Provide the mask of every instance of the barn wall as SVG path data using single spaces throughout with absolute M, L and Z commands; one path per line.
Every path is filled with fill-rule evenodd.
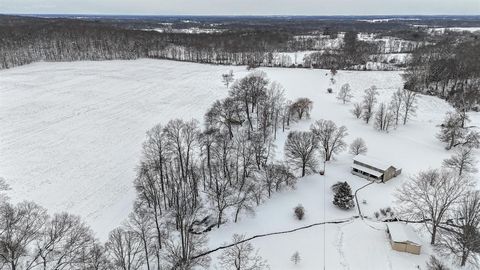
M 395 242 L 391 241 L 391 243 L 392 249 L 401 252 L 405 252 L 418 255 L 421 253 L 421 246 L 412 245 L 407 243 Z
M 385 182 L 393 178 L 394 177 L 396 172 L 395 168 L 391 167 L 389 168 L 384 172 L 384 176 L 383 181 Z

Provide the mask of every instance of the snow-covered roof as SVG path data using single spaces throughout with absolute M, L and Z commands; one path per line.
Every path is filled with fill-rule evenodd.
M 392 241 L 397 242 L 406 242 L 420 246 L 421 245 L 421 241 L 412 227 L 411 227 L 405 223 L 399 222 L 394 222 L 390 223 L 387 223 L 388 230 L 390 234 Z
M 357 164 L 353 164 L 352 167 L 353 168 L 367 173 L 376 177 L 379 177 L 383 175 L 383 173 L 373 170 L 363 166 Z
M 386 164 L 381 161 L 374 158 L 362 155 L 358 155 L 353 158 L 354 162 L 355 161 L 366 164 L 371 166 L 382 170 L 386 170 L 392 166 L 395 167 L 397 166 L 391 165 Z

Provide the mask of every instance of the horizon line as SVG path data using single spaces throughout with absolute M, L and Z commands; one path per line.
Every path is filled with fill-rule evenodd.
M 240 14 L 236 15 L 232 14 L 163 14 L 136 14 L 114 13 L 15 13 L 9 12 L 5 13 L 0 11 L 0 15 L 8 15 L 27 16 L 31 15 L 36 16 L 40 15 L 45 16 L 53 16 L 57 15 L 68 16 L 139 16 L 150 17 L 161 16 L 165 17 L 169 16 L 176 17 L 480 17 L 480 14 L 362 14 L 364 15 L 356 14 L 315 15 L 289 14 L 266 14 L 246 15 Z

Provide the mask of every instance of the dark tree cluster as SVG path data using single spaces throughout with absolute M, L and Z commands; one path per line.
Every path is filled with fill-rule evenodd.
M 234 82 L 227 97 L 214 103 L 206 113 L 202 129 L 197 121 L 171 120 L 165 126 L 158 125 L 148 131 L 135 184 L 137 195 L 133 212 L 125 224 L 111 233 L 109 246 L 118 253 L 115 258 L 119 264 L 137 265 L 146 269 L 190 269 L 209 265 L 209 257 L 198 255 L 205 251 L 205 232 L 220 226 L 229 220 L 237 222 L 243 213 L 253 212 L 253 207 L 261 203 L 275 192 L 293 187 L 297 181 L 287 165 L 273 160 L 274 146 L 273 142 L 276 132 L 288 112 L 282 86 L 277 83 L 270 83 L 265 73 L 256 71 Z
M 404 76 L 406 80 L 405 88 L 414 91 L 426 93 L 438 96 L 445 99 L 451 103 L 456 107 L 468 110 L 478 110 L 480 102 L 480 64 L 477 59 L 480 54 L 480 42 L 477 37 L 476 39 L 462 41 L 446 39 L 436 44 L 422 47 L 414 52 Z
M 328 50 L 326 51 L 313 53 L 307 56 L 305 60 L 305 66 L 316 68 L 329 69 L 356 69 L 357 66 L 365 65 L 371 55 L 377 53 L 378 49 L 376 44 L 358 40 L 358 33 L 349 31 L 345 33 L 343 40 L 343 45 L 337 50 Z

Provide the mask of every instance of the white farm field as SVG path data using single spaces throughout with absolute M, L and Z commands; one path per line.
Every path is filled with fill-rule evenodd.
M 130 212 L 134 198 L 133 182 L 146 130 L 158 123 L 165 123 L 174 118 L 203 120 L 204 113 L 213 101 L 226 96 L 228 90 L 221 82 L 221 74 L 233 69 L 236 79 L 248 73 L 244 67 L 219 66 L 143 59 L 132 61 L 80 62 L 64 63 L 37 63 L 0 72 L 0 176 L 6 179 L 11 188 L 8 194 L 13 201 L 32 200 L 52 211 L 66 211 L 83 216 L 101 240 L 105 240 L 110 230 L 121 224 Z M 378 86 L 381 101 L 387 101 L 393 92 L 403 84 L 400 72 L 372 71 L 339 71 L 336 77 L 336 84 L 331 86 L 329 73 L 324 70 L 264 68 L 269 78 L 283 84 L 288 98 L 308 97 L 314 101 L 311 121 L 297 123 L 292 129 L 308 129 L 312 121 L 324 118 L 348 127 L 348 143 L 361 136 L 366 141 L 370 155 L 398 165 L 404 169 L 402 175 L 385 184 L 371 185 L 359 193 L 359 198 L 368 202 L 362 208 L 365 214 L 370 216 L 381 207 L 393 206 L 395 188 L 421 170 L 438 167 L 450 154 L 435 137 L 444 114 L 452 108 L 445 102 L 435 97 L 419 96 L 417 117 L 407 124 L 387 133 L 377 131 L 351 115 L 351 104 L 343 104 L 325 90 L 330 87 L 337 91 L 341 85 L 348 82 L 352 87 L 355 101 L 360 101 L 363 90 L 373 85 Z M 324 262 L 328 269 L 416 269 L 417 265 L 423 266 L 431 251 L 425 234 L 423 255 L 417 256 L 390 251 L 382 223 L 356 220 L 345 224 L 318 227 L 287 235 L 260 239 L 252 242 L 273 269 L 320 269 Z M 351 156 L 345 152 L 327 166 L 325 176 L 314 175 L 300 179 L 296 190 L 281 192 L 257 208 L 255 216 L 244 216 L 239 223 L 229 223 L 211 232 L 209 244 L 212 248 L 229 241 L 235 232 L 249 235 L 290 229 L 311 223 L 350 217 L 357 214 L 355 210 L 344 212 L 333 207 L 330 186 L 337 181 L 348 181 L 354 190 L 364 185 L 366 181 L 350 174 Z M 306 220 L 299 222 L 292 218 L 292 208 L 300 203 L 306 208 Z M 290 257 L 298 249 L 302 258 L 301 265 L 295 266 L 290 262 Z M 277 143 L 277 158 L 281 158 L 285 134 L 280 133 Z M 471 113 L 472 124 L 480 127 L 480 113 Z

